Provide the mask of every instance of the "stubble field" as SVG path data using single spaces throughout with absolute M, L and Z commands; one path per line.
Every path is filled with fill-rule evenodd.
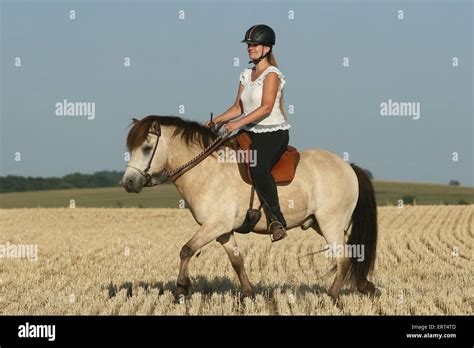
M 473 314 L 474 297 L 472 280 L 474 205 L 460 206 L 430 206 L 378 207 L 379 221 L 379 239 L 376 265 L 372 279 L 381 292 L 381 297 L 374 299 L 362 296 L 347 286 L 343 288 L 341 296 L 342 308 L 335 307 L 327 293 L 334 277 L 328 272 L 334 261 L 323 253 L 303 256 L 325 248 L 325 240 L 312 230 L 293 229 L 283 241 L 272 244 L 268 236 L 236 234 L 240 250 L 244 257 L 246 269 L 256 294 L 254 299 L 239 300 L 239 283 L 223 248 L 216 241 L 205 247 L 199 256 L 191 258 L 190 275 L 193 283 L 192 294 L 185 303 L 175 303 L 174 294 L 181 246 L 194 234 L 198 226 L 187 209 L 109 209 L 87 208 L 16 209 L 0 210 L 0 245 L 3 251 L 0 260 L 0 314 L 20 314 L 157 315 L 355 315 Z M 20 245 L 37 245 L 37 261 L 7 254 L 5 250 Z

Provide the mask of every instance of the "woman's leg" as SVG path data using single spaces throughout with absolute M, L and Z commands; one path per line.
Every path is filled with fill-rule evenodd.
M 255 186 L 256 191 L 263 203 L 273 216 L 286 227 L 286 222 L 281 211 L 278 198 L 277 186 L 271 174 L 271 170 L 284 152 L 288 144 L 288 130 L 281 130 L 277 131 L 264 133 L 251 133 L 252 143 L 250 149 L 257 152 L 256 167 L 250 167 L 250 173 Z
M 283 133 L 281 139 L 280 145 L 278 149 L 271 161 L 270 166 L 270 175 L 272 178 L 272 182 L 275 183 L 272 175 L 271 174 L 271 170 L 281 157 L 287 149 L 289 141 L 289 133 L 287 129 L 283 131 L 279 131 Z M 277 193 L 274 200 L 270 203 L 271 205 L 270 210 L 276 215 L 278 219 L 282 224 L 286 228 L 287 224 L 281 211 L 279 201 Z M 275 191 L 277 192 L 277 187 L 274 183 Z

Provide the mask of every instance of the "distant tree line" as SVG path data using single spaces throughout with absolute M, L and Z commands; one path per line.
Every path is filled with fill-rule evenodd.
M 62 177 L 48 177 L 50 178 L 15 176 L 11 175 L 3 177 L 0 177 L 0 193 L 45 190 L 65 189 L 86 188 L 113 187 L 118 186 L 124 172 L 114 171 L 100 171 L 92 174 L 71 173 Z M 449 185 L 459 186 L 460 185 L 459 181 L 453 179 L 449 183 Z M 364 169 L 370 178 L 373 179 L 373 176 L 369 169 Z M 164 181 L 165 177 L 160 177 L 160 180 Z M 167 183 L 171 183 L 169 180 Z
M 65 189 L 86 188 L 111 187 L 118 186 L 123 173 L 118 171 L 101 171 L 93 174 L 88 174 L 74 173 L 66 175 L 62 177 L 51 177 L 47 178 L 37 177 L 27 177 L 10 175 L 5 177 L 0 177 L 0 193 L 43 190 Z

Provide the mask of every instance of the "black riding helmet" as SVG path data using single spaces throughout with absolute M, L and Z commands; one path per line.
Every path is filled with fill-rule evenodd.
M 241 42 L 248 44 L 260 44 L 271 47 L 268 53 L 262 56 L 257 60 L 253 61 L 255 65 L 268 55 L 272 50 L 272 46 L 275 45 L 275 34 L 274 30 L 270 27 L 266 25 L 262 24 L 257 24 L 248 29 L 245 35 L 245 38 Z M 252 59 L 249 63 L 249 65 L 252 61 Z

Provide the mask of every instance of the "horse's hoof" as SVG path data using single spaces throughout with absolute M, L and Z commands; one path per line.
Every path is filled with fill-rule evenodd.
M 367 283 L 364 288 L 357 290 L 362 294 L 368 296 L 372 298 L 377 298 L 381 296 L 381 291 L 375 287 L 375 285 L 371 282 L 367 282 Z
M 380 297 L 382 293 L 381 292 L 378 288 L 375 288 L 374 290 L 369 296 L 373 298 L 378 298 Z
M 188 294 L 180 293 L 176 293 L 175 297 L 174 298 L 174 303 L 177 304 L 185 304 L 187 299 L 189 298 L 189 296 Z
M 329 295 L 332 301 L 333 305 L 339 309 L 339 310 L 343 310 L 343 304 L 339 297 L 340 296 L 336 297 Z
M 250 292 L 246 291 L 242 291 L 239 296 L 240 301 L 242 302 L 246 299 L 244 298 L 254 299 L 255 297 L 255 295 L 253 291 Z
M 191 285 L 192 287 L 191 280 L 188 278 L 183 279 L 185 280 L 179 281 L 177 282 L 176 287 L 176 294 L 179 295 L 183 295 L 188 296 L 190 293 Z
M 185 286 L 178 284 L 175 296 L 175 303 L 184 303 L 186 299 L 190 296 L 190 282 L 187 282 L 187 283 Z

